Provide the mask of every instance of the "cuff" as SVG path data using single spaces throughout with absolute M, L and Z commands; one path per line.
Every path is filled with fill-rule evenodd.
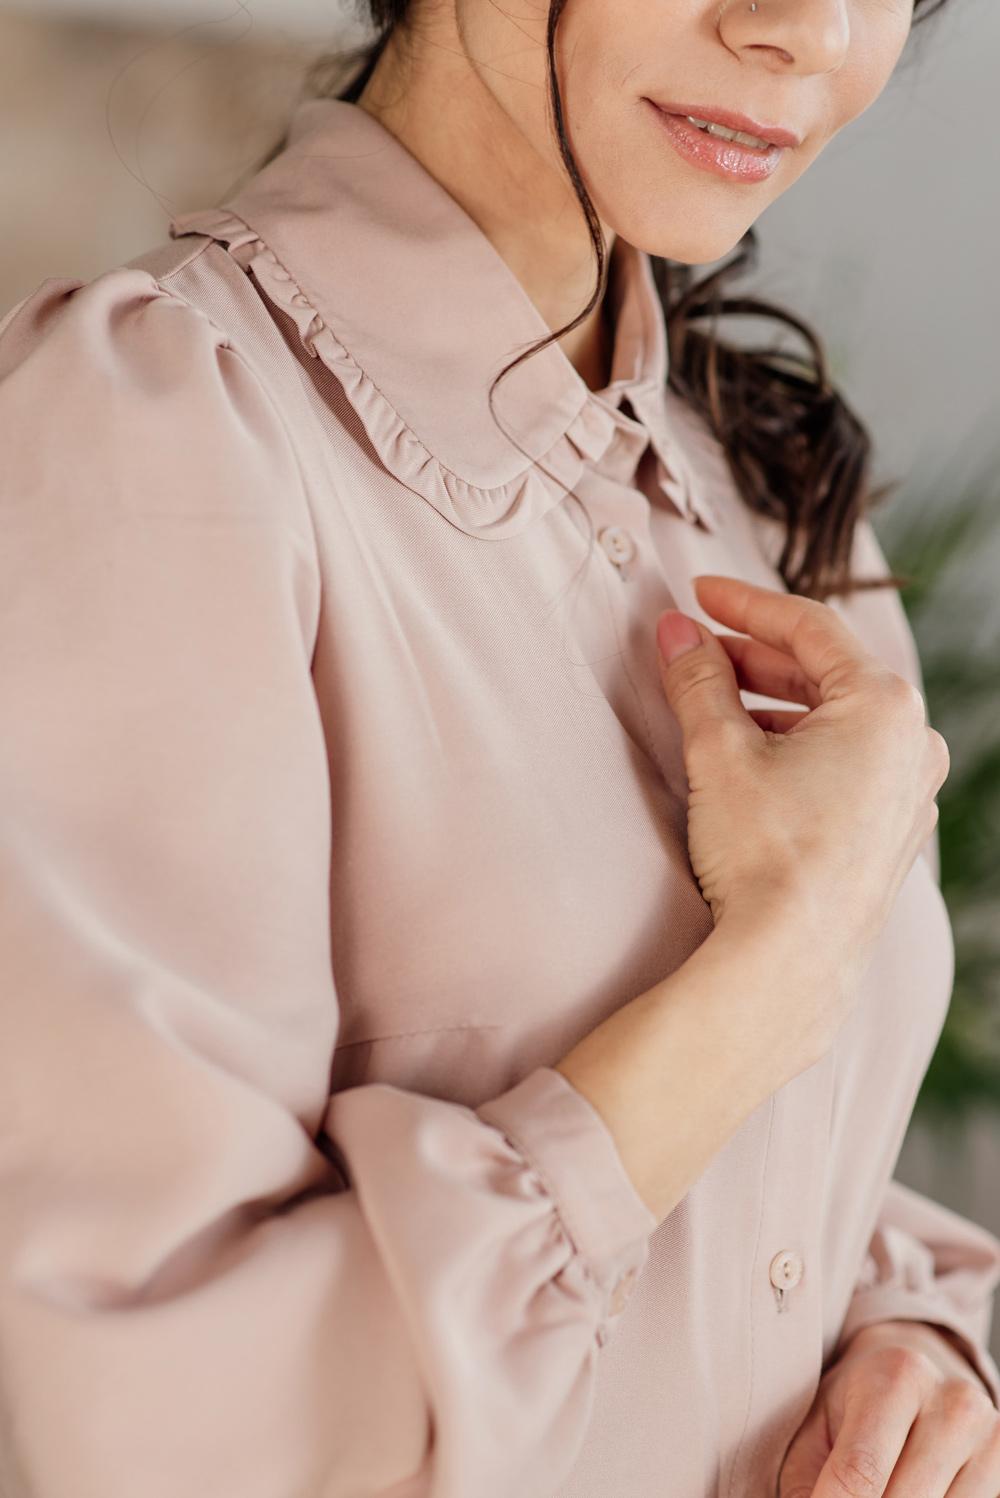
M 593 1281 L 605 1292 L 606 1316 L 614 1316 L 624 1308 L 648 1253 L 648 1239 L 658 1222 L 641 1200 L 623 1166 L 611 1134 L 597 1112 L 561 1074 L 549 1069 L 539 1069 L 506 1093 L 476 1109 L 479 1118 L 498 1129 L 532 1165 L 554 1201 L 572 1243 Z

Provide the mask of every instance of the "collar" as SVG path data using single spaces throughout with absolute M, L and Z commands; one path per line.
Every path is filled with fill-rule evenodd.
M 498 539 L 517 533 L 566 497 L 587 464 L 629 483 L 646 445 L 656 450 L 664 493 L 685 517 L 711 525 L 711 513 L 672 429 L 665 389 L 667 358 L 663 320 L 647 257 L 625 244 L 616 245 L 616 275 L 621 292 L 610 385 L 592 394 L 557 345 L 550 346 L 497 380 L 512 359 L 547 336 L 549 329 L 506 264 L 467 214 L 386 129 L 356 105 L 321 100 L 299 109 L 286 151 L 260 172 L 226 208 L 188 216 L 172 225 L 172 235 L 205 234 L 225 244 L 273 302 L 292 318 L 307 350 L 335 373 L 387 469 L 466 533 Z

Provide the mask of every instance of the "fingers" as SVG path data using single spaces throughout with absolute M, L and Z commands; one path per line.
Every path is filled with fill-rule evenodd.
M 939 1390 L 935 1399 L 926 1406 L 915 1424 L 886 1490 L 886 1498 L 908 1498 L 912 1493 L 928 1494 L 935 1498 L 945 1498 L 958 1474 L 978 1451 L 994 1422 L 995 1412 L 983 1389 L 963 1379 L 950 1382 Z M 980 1488 L 973 1498 L 995 1498 L 1000 1489 L 995 1486 Z
M 826 1411 L 824 1405 L 817 1405 L 812 1411 L 792 1441 L 782 1465 L 779 1477 L 778 1498 L 811 1498 L 817 1481 L 830 1452 L 831 1444 Z
M 811 708 L 819 706 L 822 699 L 816 686 L 809 681 L 793 657 L 772 647 L 744 637 L 727 635 L 718 637 L 734 666 L 739 686 L 743 689 L 789 702 L 806 704 Z
M 701 577 L 694 582 L 697 598 L 704 611 L 725 626 L 794 658 L 806 679 L 818 688 L 823 701 L 843 693 L 857 674 L 877 668 L 880 664 L 832 609 L 811 600 L 766 589 L 731 578 Z
M 1000 1492 L 1000 1416 L 994 1420 L 994 1429 L 981 1444 L 974 1455 L 960 1471 L 947 1492 L 947 1498 L 995 1498 Z
M 984 1388 L 963 1357 L 932 1328 L 915 1323 L 882 1323 L 857 1333 L 843 1361 L 827 1377 L 826 1401 L 836 1439 L 814 1491 L 815 1498 L 971 1498 L 996 1498 L 1000 1491 L 1000 1418 Z
M 661 677 L 668 702 L 678 720 L 686 741 L 721 723 L 748 737 L 755 737 L 759 732 L 742 704 L 734 669 L 726 652 L 712 633 L 686 616 L 675 611 L 668 611 L 659 620 L 657 630 Z
M 813 1498 L 883 1498 L 896 1465 L 920 1409 L 923 1393 L 916 1378 L 899 1377 L 887 1365 L 883 1375 L 855 1381 L 847 1390 L 843 1419 L 832 1448 L 813 1490 Z
M 804 711 L 755 708 L 749 710 L 749 715 L 763 731 L 778 734 L 786 734 L 810 715 Z

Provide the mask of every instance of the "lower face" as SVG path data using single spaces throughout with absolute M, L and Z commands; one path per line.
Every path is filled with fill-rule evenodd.
M 767 205 L 797 179 L 838 130 L 872 104 L 891 74 L 911 26 L 913 0 L 721 0 L 567 0 L 557 31 L 557 64 L 571 148 L 601 219 L 610 230 L 646 251 L 691 264 L 707 263 L 727 253 Z M 546 0 L 457 0 L 467 15 L 481 9 L 475 56 L 490 46 L 489 28 L 515 21 L 522 40 L 514 68 L 484 68 L 481 78 L 536 150 L 558 162 L 546 105 L 544 31 Z M 533 73 L 531 93 L 517 87 L 526 69 Z

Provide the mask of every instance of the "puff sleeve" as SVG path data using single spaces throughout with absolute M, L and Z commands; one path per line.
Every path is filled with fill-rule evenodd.
M 337 1017 L 329 941 L 329 769 L 310 667 L 322 601 L 311 526 L 290 440 L 260 385 L 208 319 L 134 269 L 84 287 L 50 284 L 6 322 L 0 340 L 0 1431 L 3 1493 L 22 1498 L 403 1498 L 540 1498 L 563 1479 L 584 1435 L 602 1327 L 617 1280 L 640 1267 L 654 1222 L 633 1191 L 601 1120 L 558 1074 L 542 1070 L 479 1112 L 380 1085 L 327 1096 Z

